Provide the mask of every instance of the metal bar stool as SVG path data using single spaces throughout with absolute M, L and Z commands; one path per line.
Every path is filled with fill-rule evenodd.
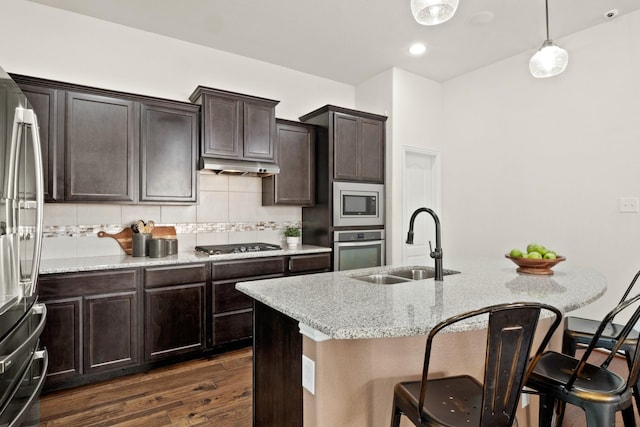
M 621 410 L 625 426 L 630 427 L 635 426 L 635 422 L 632 401 L 632 386 L 637 384 L 640 371 L 640 355 L 637 340 L 627 379 L 623 378 L 607 369 L 612 359 L 620 349 L 640 318 L 640 293 L 616 306 L 600 323 L 583 356 L 579 360 L 571 356 L 553 351 L 546 351 L 536 363 L 526 383 L 527 387 L 540 394 L 540 426 L 548 427 L 552 425 L 555 404 L 562 408 L 567 403 L 581 407 L 585 411 L 588 427 L 615 427 L 615 413 Z M 627 323 L 620 328 L 620 332 L 614 338 L 615 344 L 605 361 L 599 366 L 588 363 L 589 357 L 602 338 L 605 331 L 617 315 L 623 312 L 627 314 L 633 311 Z M 561 420 L 561 416 L 556 419 L 556 426 Z M 564 414 L 562 409 L 559 414 Z
M 600 320 L 595 320 L 570 316 L 566 316 L 565 320 L 562 347 L 562 352 L 571 356 L 575 356 L 578 345 L 589 345 L 600 324 Z M 614 337 L 618 336 L 624 326 L 619 324 L 611 323 L 605 327 L 600 340 L 596 343 L 596 347 L 612 350 L 617 343 Z M 619 350 L 624 354 L 628 367 L 631 368 L 633 358 L 639 335 L 637 330 L 631 330 Z M 619 303 L 620 305 L 626 300 L 640 276 L 640 271 L 638 271 L 624 293 Z M 632 386 L 637 409 L 640 413 L 640 395 L 637 383 Z M 563 414 L 562 412 L 558 415 L 561 421 Z M 559 409 L 562 411 L 563 407 Z
M 513 303 L 488 307 L 454 316 L 436 325 L 428 335 L 426 346 L 422 377 L 421 381 L 402 382 L 395 385 L 391 426 L 398 427 L 403 414 L 416 426 L 463 426 L 486 427 L 507 427 L 513 424 L 522 386 L 533 365 L 529 363 L 534 337 L 542 309 L 549 312 L 553 318 L 533 358 L 534 362 L 539 358 L 560 323 L 562 315 L 556 307 L 538 303 Z M 488 314 L 488 320 L 484 379 L 483 383 L 468 375 L 428 379 L 430 358 L 433 348 L 433 340 L 438 333 L 456 323 Z M 482 319 L 471 319 L 478 322 Z

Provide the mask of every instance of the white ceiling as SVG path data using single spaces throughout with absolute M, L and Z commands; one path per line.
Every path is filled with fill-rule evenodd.
M 545 39 L 545 0 L 461 0 L 457 13 L 449 22 L 433 27 L 420 26 L 412 18 L 408 0 L 92 0 L 30 0 L 43 4 L 229 52 L 349 84 L 357 84 L 391 67 L 396 67 L 440 82 L 514 55 L 537 50 Z M 554 40 L 589 27 L 607 22 L 603 13 L 617 8 L 621 15 L 640 9 L 640 0 L 549 0 L 550 37 Z M 417 59 L 408 53 L 409 44 L 419 41 L 428 45 L 428 53 Z

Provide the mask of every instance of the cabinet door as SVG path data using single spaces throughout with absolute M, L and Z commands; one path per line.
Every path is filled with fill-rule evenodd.
M 140 200 L 158 202 L 197 202 L 197 181 L 196 168 L 198 139 L 197 134 L 198 125 L 197 110 L 188 111 L 167 107 L 161 105 L 143 104 L 142 109 L 140 182 L 141 188 Z
M 243 151 L 243 158 L 249 160 L 268 161 L 273 162 L 275 158 L 274 144 L 275 136 L 275 105 L 268 102 L 245 101 L 243 111 L 243 134 L 244 138 Z
M 58 145 L 59 132 L 63 131 L 63 124 L 59 121 L 64 118 L 64 112 L 63 93 L 55 89 L 31 85 L 21 84 L 20 88 L 27 98 L 37 117 L 38 121 L 43 163 L 44 193 L 45 201 L 54 201 L 63 199 L 62 189 L 64 184 L 62 172 L 63 152 Z
M 242 340 L 247 340 L 252 337 L 253 319 L 253 310 L 247 310 L 220 315 L 214 315 L 213 336 L 213 345 L 216 346 L 227 344 Z
M 85 340 L 84 345 L 84 371 L 88 374 L 133 366 L 139 363 L 138 356 L 138 322 L 137 295 L 135 291 L 95 295 L 84 297 L 83 315 Z
M 384 131 L 384 123 L 379 121 L 363 118 L 359 118 L 359 151 L 358 162 L 359 170 L 358 175 L 360 180 L 372 182 L 384 182 L 384 142 L 385 138 Z
M 334 179 L 345 180 L 359 180 L 358 169 L 358 118 L 352 116 L 336 113 L 334 117 L 334 141 L 333 145 L 334 149 Z
M 204 95 L 202 104 L 203 119 L 203 138 L 201 154 L 214 157 L 231 158 L 242 158 L 242 101 L 229 97 L 222 96 Z
M 135 102 L 103 96 L 72 92 L 66 92 L 65 148 L 65 201 L 110 201 L 131 202 L 135 201 L 137 188 L 136 175 L 137 153 L 139 129 L 139 116 Z
M 276 129 L 277 163 L 280 168 L 280 173 L 276 175 L 262 178 L 262 189 L 262 205 L 283 205 L 310 206 L 315 203 L 315 133 L 313 128 L 307 125 L 299 125 L 281 122 L 277 122 Z
M 172 286 L 145 290 L 145 360 L 150 361 L 205 349 L 205 283 L 188 285 Z
M 62 381 L 82 374 L 83 370 L 81 361 L 82 347 L 80 321 L 81 297 L 67 299 L 43 301 L 47 308 L 47 321 L 43 332 L 41 336 L 42 346 L 48 349 L 49 357 L 49 364 L 47 372 L 47 384 Z

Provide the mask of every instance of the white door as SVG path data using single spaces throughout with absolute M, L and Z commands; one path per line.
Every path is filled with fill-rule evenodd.
M 410 217 L 415 210 L 422 207 L 430 208 L 440 217 L 440 156 L 438 152 L 407 147 L 403 147 L 403 185 L 402 204 L 403 208 L 402 227 L 403 232 L 402 237 L 405 243 L 409 227 Z M 414 225 L 414 245 L 403 243 L 402 259 L 403 265 L 432 265 L 434 261 L 429 256 L 429 240 L 435 246 L 435 225 L 432 217 L 427 213 L 423 212 L 417 216 Z

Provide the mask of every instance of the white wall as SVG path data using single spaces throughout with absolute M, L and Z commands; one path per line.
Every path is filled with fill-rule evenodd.
M 443 106 L 442 101 L 442 85 L 433 81 L 399 69 L 393 68 L 357 86 L 356 91 L 356 104 L 359 109 L 387 115 L 386 166 L 386 220 L 387 264 L 398 264 L 402 262 L 402 247 L 404 239 L 402 232 L 402 219 L 403 181 L 402 177 L 403 147 L 410 147 L 435 151 L 440 151 L 444 142 Z
M 141 94 L 186 101 L 198 84 L 277 100 L 281 100 L 276 110 L 277 117 L 296 120 L 300 116 L 329 103 L 350 108 L 354 107 L 355 90 L 353 86 L 321 78 L 282 67 L 100 20 L 23 0 L 2 0 L 2 24 L 0 28 L 0 63 L 4 71 Z
M 0 66 L 9 72 L 140 94 L 185 101 L 197 86 L 201 85 L 279 100 L 276 110 L 277 117 L 295 120 L 300 116 L 326 104 L 355 108 L 355 90 L 352 86 L 251 59 L 22 0 L 3 0 L 0 33 Z M 137 218 L 153 219 L 162 223 L 243 222 L 276 221 L 278 225 L 300 221 L 302 209 L 287 207 L 261 207 L 259 178 L 232 179 L 201 176 L 199 206 L 133 206 L 121 205 L 47 204 L 45 211 L 45 226 L 84 226 L 102 224 L 128 224 Z M 62 258 L 89 255 L 114 255 L 122 252 L 110 239 L 98 239 L 94 233 L 63 234 L 59 237 L 45 238 L 43 248 L 43 258 Z M 262 231 L 205 233 L 179 235 L 181 251 L 200 244 L 260 241 L 277 242 L 280 238 L 278 231 Z
M 588 317 L 600 317 L 615 304 L 640 265 L 640 214 L 619 213 L 619 198 L 625 196 L 640 197 L 640 84 L 640 13 L 636 12 L 555 42 L 569 51 L 570 61 L 565 73 L 553 78 L 537 80 L 528 73 L 528 62 L 533 50 L 447 82 L 443 85 L 447 140 L 443 147 L 443 216 L 446 220 L 442 244 L 452 256 L 501 256 L 513 247 L 523 248 L 531 241 L 552 247 L 567 257 L 567 264 L 590 266 L 606 275 L 610 287 L 606 295 L 595 304 L 578 312 Z

